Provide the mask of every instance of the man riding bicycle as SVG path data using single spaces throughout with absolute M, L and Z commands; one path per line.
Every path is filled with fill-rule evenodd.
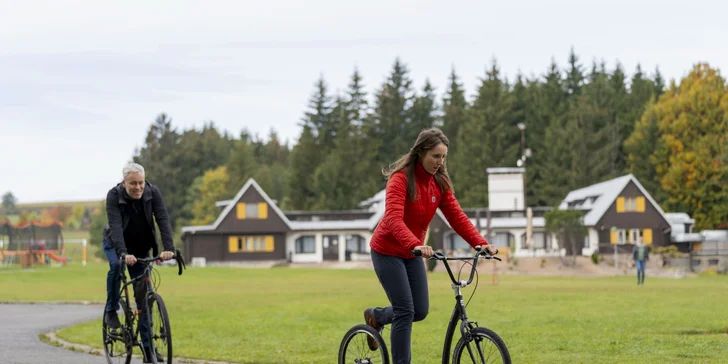
M 125 264 L 129 266 L 129 273 L 132 279 L 142 275 L 145 267 L 140 264 L 135 265 L 137 257 L 149 257 L 149 250 L 153 249 L 154 257 L 158 252 L 158 245 L 153 222 L 153 216 L 159 226 L 164 251 L 160 255 L 161 260 L 169 260 L 175 255 L 169 216 L 161 194 L 158 188 L 145 180 L 145 170 L 140 164 L 130 163 L 123 167 L 123 181 L 110 189 L 106 199 L 106 208 L 108 223 L 103 234 L 103 250 L 109 262 L 110 267 L 107 277 L 107 298 L 104 319 L 108 326 L 115 329 L 121 327 L 117 312 L 120 296 L 120 280 L 119 274 L 120 257 L 125 256 Z M 139 321 L 145 363 L 151 362 L 150 330 L 148 324 L 148 312 L 144 312 Z M 135 286 L 134 291 L 137 308 L 143 306 L 144 286 Z M 156 351 L 157 362 L 163 362 L 163 357 Z M 144 281 L 139 281 L 140 285 L 144 285 Z

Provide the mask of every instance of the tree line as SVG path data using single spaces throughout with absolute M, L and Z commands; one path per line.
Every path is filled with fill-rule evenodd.
M 250 176 L 285 210 L 351 209 L 386 186 L 380 170 L 410 149 L 421 129 L 439 126 L 450 139 L 448 166 L 461 205 L 465 207 L 488 206 L 486 167 L 513 167 L 522 155 L 520 122 L 525 125 L 525 146 L 533 152 L 526 160 L 527 201 L 529 206 L 556 206 L 569 191 L 632 172 L 665 210 L 687 212 L 696 219 L 698 228 L 721 228 L 728 220 L 728 92 L 725 78 L 707 64 L 696 63 L 684 79 L 666 84 L 658 69 L 647 72 L 638 65 L 631 75 L 618 63 L 609 68 L 604 62 L 584 64 L 572 49 L 565 68 L 552 61 L 543 74 L 531 78 L 519 73 L 512 82 L 503 76 L 496 60 L 490 62 L 473 95 L 468 93 L 454 67 L 450 72 L 447 88 L 439 93 L 426 78 L 419 86 L 412 79 L 408 65 L 396 58 L 387 79 L 369 96 L 364 78 L 355 68 L 344 91 L 333 93 L 323 76 L 317 80 L 299 124 L 301 134 L 294 146 L 282 142 L 272 128 L 265 139 L 244 130 L 237 136 L 218 129 L 212 121 L 197 129 L 178 130 L 168 115 L 160 114 L 149 128 L 143 147 L 135 152 L 133 160 L 145 166 L 148 180 L 161 187 L 176 229 L 186 225 L 210 224 L 218 215 L 217 201 L 232 198 Z

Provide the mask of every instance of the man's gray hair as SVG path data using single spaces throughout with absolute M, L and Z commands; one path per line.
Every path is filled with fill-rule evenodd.
M 125 180 L 127 176 L 132 173 L 140 173 L 144 175 L 145 173 L 144 169 L 142 165 L 135 163 L 131 162 L 127 164 L 126 164 L 123 169 L 123 177 Z

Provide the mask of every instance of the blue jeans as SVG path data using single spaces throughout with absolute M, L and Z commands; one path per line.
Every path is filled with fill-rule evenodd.
M 393 364 L 411 364 L 411 339 L 412 323 L 423 320 L 427 316 L 429 307 L 428 286 L 426 272 L 423 259 L 419 258 L 409 259 L 403 259 L 398 257 L 382 255 L 372 250 L 371 254 L 373 266 L 379 280 L 392 306 L 377 308 L 372 312 L 377 322 L 381 325 L 391 324 L 391 351 Z
M 637 271 L 638 284 L 642 284 L 644 283 L 645 273 L 645 261 L 643 260 L 635 260 Z
M 110 269 L 107 275 L 107 298 L 105 311 L 116 311 L 119 306 L 121 282 L 119 275 L 119 271 L 120 261 L 114 247 L 108 241 L 103 240 L 103 250 L 109 262 Z M 147 348 L 151 347 L 150 342 L 148 318 L 148 313 L 145 309 L 139 319 L 140 333 L 143 346 Z M 130 277 L 133 279 L 144 274 L 144 265 L 140 264 L 136 264 L 128 268 Z M 137 292 L 137 286 L 135 285 L 134 290 L 137 308 L 141 308 L 143 304 L 144 292 Z M 143 289 L 144 286 L 140 285 L 138 286 Z

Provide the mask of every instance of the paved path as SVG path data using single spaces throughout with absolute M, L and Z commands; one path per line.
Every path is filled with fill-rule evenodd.
M 100 305 L 62 304 L 0 304 L 0 349 L 0 363 L 17 364 L 33 363 L 82 364 L 97 364 L 106 362 L 102 356 L 79 353 L 46 344 L 38 339 L 39 334 L 59 329 L 63 327 L 99 318 L 104 308 Z M 101 341 L 101 328 L 99 328 L 99 341 Z

